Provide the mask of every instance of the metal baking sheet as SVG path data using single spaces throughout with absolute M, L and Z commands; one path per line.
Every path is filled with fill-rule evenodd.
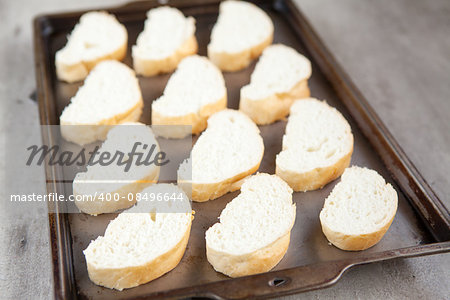
M 204 233 L 216 221 L 221 211 L 239 192 L 235 192 L 205 203 L 193 203 L 195 214 L 190 238 L 184 257 L 175 269 L 150 283 L 120 292 L 97 286 L 90 282 L 82 252 L 93 238 L 103 234 L 109 221 L 117 215 L 111 214 L 94 217 L 83 214 L 61 214 L 58 207 L 50 207 L 57 213 L 49 214 L 56 298 L 74 297 L 103 299 L 153 297 L 177 297 L 200 296 L 219 298 L 265 297 L 299 292 L 325 287 L 335 282 L 348 268 L 359 264 L 395 258 L 445 252 L 450 250 L 450 230 L 448 213 L 420 175 L 411 164 L 367 103 L 321 42 L 307 22 L 291 1 L 256 1 L 273 19 L 275 28 L 274 43 L 282 43 L 294 48 L 312 61 L 313 74 L 309 82 L 312 96 L 327 101 L 344 115 L 351 125 L 355 140 L 351 164 L 375 169 L 395 187 L 399 196 L 398 211 L 390 229 L 380 243 L 370 249 L 359 252 L 345 252 L 330 245 L 322 233 L 318 216 L 325 198 L 339 180 L 332 182 L 319 191 L 294 193 L 293 199 L 297 206 L 296 222 L 292 230 L 290 246 L 284 258 L 271 272 L 237 279 L 231 279 L 222 274 L 215 272 L 206 259 Z M 39 16 L 34 20 L 37 91 L 40 112 L 41 124 L 58 124 L 59 115 L 81 84 L 66 84 L 55 79 L 54 53 L 65 44 L 67 35 L 84 12 L 69 13 Z M 180 8 L 184 14 L 195 17 L 200 55 L 205 55 L 210 33 L 218 14 L 218 1 L 170 1 L 170 5 Z M 146 10 L 159 5 L 157 1 L 144 1 L 110 9 L 127 28 L 129 36 L 128 54 L 124 62 L 131 66 L 130 50 L 143 26 Z M 271 125 L 260 126 L 265 146 L 265 153 L 259 171 L 271 173 L 275 172 L 275 156 L 279 152 L 286 122 L 281 121 Z M 170 75 L 162 75 L 154 77 L 139 79 L 145 104 L 141 121 L 150 124 L 151 102 L 161 95 Z M 248 83 L 255 64 L 239 72 L 224 73 L 228 94 L 228 108 L 238 108 L 240 87 Z M 71 185 L 48 180 L 47 185 L 48 192 L 71 193 Z M 55 167 L 47 167 L 46 172 L 47 180 L 55 172 L 62 172 Z M 43 141 L 51 142 L 50 133 L 43 131 Z

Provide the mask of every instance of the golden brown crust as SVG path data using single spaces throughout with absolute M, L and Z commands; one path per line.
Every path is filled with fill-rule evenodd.
M 227 102 L 227 97 L 226 92 L 223 97 L 217 101 L 209 104 L 202 107 L 198 113 L 192 113 L 187 115 L 179 116 L 169 116 L 163 115 L 159 113 L 152 109 L 152 125 L 188 125 L 192 126 L 192 134 L 198 134 L 205 130 L 207 126 L 207 121 L 209 117 L 213 114 L 226 108 Z M 167 128 L 166 127 L 164 131 L 163 128 L 158 128 L 158 135 L 168 138 L 182 138 L 186 136 L 186 132 L 182 129 L 180 130 Z
M 125 288 L 131 288 L 151 281 L 161 276 L 175 268 L 183 257 L 189 238 L 191 226 L 191 223 L 190 223 L 183 237 L 174 248 L 170 249 L 169 251 L 149 262 L 143 265 L 116 269 L 97 269 L 91 264 L 87 263 L 88 272 L 90 280 L 96 284 L 110 288 L 121 290 Z
M 256 58 L 260 56 L 264 49 L 272 43 L 273 39 L 273 32 L 268 38 L 258 45 L 244 50 L 244 51 L 234 53 L 224 52 L 214 52 L 208 46 L 208 57 L 217 67 L 223 71 L 232 72 L 240 70 L 245 68 Z
M 379 242 L 385 234 L 389 228 L 392 223 L 395 216 L 395 210 L 393 215 L 389 222 L 377 231 L 366 234 L 356 235 L 350 235 L 338 232 L 331 230 L 320 218 L 323 233 L 329 241 L 335 246 L 340 249 L 350 251 L 358 251 L 367 249 L 373 246 Z
M 276 174 L 286 182 L 288 183 L 291 188 L 295 191 L 306 191 L 315 190 L 321 188 L 330 182 L 336 179 L 341 176 L 345 169 L 349 166 L 353 150 L 353 135 L 352 137 L 352 147 L 349 153 L 344 156 L 340 159 L 334 164 L 326 167 L 320 167 L 313 170 L 305 173 L 301 173 L 295 172 L 291 170 L 285 170 L 281 168 L 277 163 L 276 167 Z
M 295 101 L 299 99 L 310 97 L 310 91 L 308 85 L 307 78 L 297 83 L 289 92 L 276 94 L 266 98 L 255 100 L 241 97 L 239 107 L 239 109 L 248 115 L 256 124 L 261 125 L 269 124 L 285 118 L 289 114 L 290 108 Z
M 198 50 L 198 44 L 194 34 L 183 43 L 179 49 L 172 55 L 166 58 L 159 60 L 148 59 L 137 57 L 133 54 L 133 66 L 135 70 L 138 75 L 148 76 L 152 76 L 157 75 L 163 73 L 167 73 L 171 72 L 175 70 L 182 59 L 188 56 L 196 54 Z
M 207 246 L 207 258 L 209 262 L 214 268 L 217 271 L 231 277 L 238 277 L 261 273 L 269 271 L 279 263 L 287 251 L 290 241 L 290 230 L 288 233 L 281 237 L 271 244 L 265 247 L 251 253 L 242 255 L 233 255 L 213 250 Z
M 124 43 L 119 48 L 112 52 L 100 57 L 93 60 L 81 61 L 74 64 L 66 64 L 61 61 L 55 60 L 56 68 L 56 73 L 59 80 L 65 81 L 69 83 L 80 81 L 86 78 L 90 71 L 99 63 L 106 60 L 116 60 L 121 61 L 125 58 L 127 50 L 127 38 Z

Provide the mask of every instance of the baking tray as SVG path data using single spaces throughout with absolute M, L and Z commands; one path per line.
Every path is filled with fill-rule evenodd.
M 94 285 L 89 281 L 82 251 L 90 241 L 103 233 L 108 223 L 115 215 L 102 215 L 94 217 L 83 214 L 63 214 L 59 203 L 49 203 L 49 211 L 55 211 L 49 215 L 51 250 L 53 262 L 54 290 L 56 298 L 175 298 L 200 296 L 214 298 L 252 298 L 277 296 L 326 287 L 336 282 L 346 270 L 353 266 L 396 258 L 418 256 L 450 251 L 450 219 L 448 211 L 410 161 L 371 107 L 315 33 L 305 17 L 290 0 L 281 1 L 253 1 L 270 15 L 275 25 L 274 42 L 289 45 L 307 56 L 312 62 L 313 74 L 309 82 L 312 94 L 316 98 L 325 99 L 345 116 L 351 125 L 355 139 L 354 152 L 351 164 L 368 167 L 376 170 L 393 184 L 399 195 L 398 210 L 390 229 L 380 243 L 370 249 L 359 252 L 346 252 L 329 245 L 321 230 L 318 215 L 325 199 L 338 180 L 317 191 L 304 193 L 294 193 L 293 199 L 297 206 L 297 218 L 291 234 L 291 242 L 285 257 L 271 272 L 235 279 L 231 279 L 214 271 L 206 259 L 204 233 L 213 224 L 226 204 L 239 193 L 235 192 L 205 203 L 193 203 L 193 208 L 196 212 L 190 239 L 183 259 L 175 269 L 160 278 L 141 286 L 119 292 Z M 65 44 L 67 35 L 85 11 L 37 16 L 34 21 L 34 38 L 37 90 L 41 125 L 58 125 L 59 114 L 80 85 L 59 82 L 55 77 L 54 58 L 55 52 Z M 169 5 L 179 8 L 186 15 L 194 16 L 198 22 L 196 34 L 199 44 L 199 54 L 205 55 L 211 29 L 217 18 L 219 0 L 201 1 L 189 0 L 185 1 L 170 1 Z M 140 1 L 113 8 L 100 8 L 115 14 L 128 29 L 129 37 L 128 55 L 124 61 L 131 66 L 130 49 L 142 27 L 146 11 L 161 4 L 156 1 Z M 281 141 L 286 122 L 281 121 L 274 124 L 260 127 L 265 145 L 265 153 L 259 171 L 273 173 L 275 169 L 275 155 L 281 150 Z M 170 75 L 163 75 L 155 77 L 139 79 L 145 103 L 142 121 L 149 124 L 151 101 L 160 96 Z M 228 108 L 238 108 L 240 88 L 248 82 L 255 63 L 249 67 L 236 73 L 224 73 L 228 94 Z M 57 166 L 47 166 L 46 173 L 48 192 L 71 193 L 71 186 L 54 180 L 61 171 Z M 54 138 L 46 126 L 42 130 L 43 143 L 52 145 Z

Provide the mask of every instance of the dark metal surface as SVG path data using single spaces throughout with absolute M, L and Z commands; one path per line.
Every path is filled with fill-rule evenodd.
M 274 41 L 293 47 L 313 61 L 313 75 L 310 81 L 312 96 L 323 99 L 343 113 L 351 125 L 356 140 L 351 164 L 368 167 L 376 170 L 394 185 L 399 194 L 399 207 L 392 226 L 380 243 L 370 249 L 360 252 L 346 252 L 329 245 L 321 231 L 318 215 L 325 199 L 336 182 L 331 183 L 318 191 L 294 194 L 294 201 L 297 206 L 297 217 L 291 236 L 291 242 L 287 254 L 272 272 L 238 279 L 231 279 L 214 271 L 206 260 L 204 234 L 207 228 L 216 222 L 221 210 L 238 192 L 226 195 L 216 200 L 203 203 L 194 203 L 195 217 L 187 250 L 181 262 L 174 270 L 154 281 L 138 287 L 120 292 L 98 287 L 89 281 L 82 250 L 86 248 L 90 241 L 103 233 L 108 223 L 115 215 L 104 215 L 93 217 L 82 214 L 63 214 L 57 213 L 49 215 L 56 297 L 108 298 L 137 298 L 149 296 L 160 297 L 203 296 L 222 298 L 264 297 L 300 292 L 324 287 L 336 282 L 345 270 L 355 265 L 395 258 L 430 254 L 450 251 L 450 230 L 448 213 L 426 183 L 412 165 L 368 104 L 317 37 L 306 20 L 290 1 L 257 1 L 269 14 L 275 25 Z M 34 24 L 37 91 L 41 124 L 58 124 L 58 117 L 80 85 L 62 83 L 55 80 L 54 53 L 66 43 L 66 36 L 83 12 L 70 13 L 37 17 Z M 198 22 L 196 34 L 199 44 L 199 54 L 205 55 L 211 29 L 217 17 L 217 1 L 195 1 L 171 1 L 171 5 L 179 7 L 185 14 L 194 16 Z M 127 28 L 129 35 L 129 49 L 142 29 L 146 11 L 157 4 L 156 0 L 129 4 L 120 8 L 110 9 Z M 275 173 L 275 155 L 280 151 L 285 122 L 278 122 L 271 125 L 260 127 L 265 145 L 265 152 L 260 172 Z M 170 75 L 163 75 L 150 78 L 139 78 L 145 104 L 142 121 L 149 124 L 151 101 L 160 96 Z M 239 72 L 224 74 L 229 96 L 228 107 L 237 108 L 239 101 L 239 88 L 248 83 L 254 64 Z M 71 193 L 70 187 L 49 181 L 47 185 L 48 192 Z M 47 167 L 46 178 L 56 178 L 52 173 L 62 171 L 54 167 Z M 42 131 L 44 142 L 51 144 L 52 135 Z M 131 66 L 130 50 L 124 62 Z M 56 206 L 51 210 L 60 211 Z

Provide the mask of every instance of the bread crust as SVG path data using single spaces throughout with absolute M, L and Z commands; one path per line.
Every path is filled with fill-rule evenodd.
M 75 143 L 79 145 L 84 145 L 99 140 L 105 140 L 107 133 L 112 126 L 127 122 L 137 122 L 141 116 L 143 108 L 143 100 L 141 96 L 136 105 L 124 113 L 118 114 L 108 119 L 105 119 L 95 124 L 79 124 L 72 122 L 66 122 L 60 119 L 60 128 L 62 137 L 67 141 Z M 74 126 L 63 126 L 65 125 L 76 125 Z
M 152 172 L 145 177 L 139 180 L 130 183 L 115 191 L 111 191 L 111 201 L 106 201 L 106 196 L 102 199 L 98 196 L 95 198 L 84 201 L 75 201 L 76 206 L 83 212 L 94 216 L 105 213 L 110 213 L 133 206 L 136 202 L 136 194 L 140 192 L 145 188 L 153 184 L 157 183 L 160 171 L 160 166 L 155 166 Z M 73 193 L 75 197 L 84 195 L 73 188 Z M 114 193 L 120 195 L 119 200 L 115 201 Z M 134 195 L 131 200 L 129 197 L 130 193 Z
M 191 133 L 194 134 L 199 134 L 206 129 L 207 125 L 207 121 L 209 117 L 213 114 L 217 112 L 225 109 L 227 104 L 227 96 L 226 91 L 224 96 L 216 102 L 208 104 L 202 107 L 198 113 L 191 113 L 187 115 L 179 116 L 169 116 L 163 115 L 159 113 L 152 109 L 152 125 L 188 125 L 192 126 L 191 132 L 187 132 L 182 128 L 158 128 L 157 131 L 158 135 L 167 138 L 182 138 Z
M 264 41 L 254 47 L 248 48 L 240 52 L 231 53 L 229 52 L 215 52 L 208 46 L 207 50 L 209 59 L 220 69 L 227 72 L 232 72 L 244 69 L 256 58 L 260 56 L 264 49 L 272 43 L 273 39 L 273 31 Z
M 292 189 L 297 192 L 300 191 L 306 191 L 315 190 L 321 188 L 330 182 L 336 179 L 342 175 L 345 170 L 350 164 L 351 158 L 353 151 L 353 135 L 351 135 L 352 142 L 351 143 L 352 146 L 350 151 L 346 155 L 341 158 L 334 164 L 329 166 L 316 168 L 308 172 L 303 173 L 299 173 L 294 171 L 281 168 L 277 163 L 276 166 L 276 174 L 286 182 L 287 182 Z
M 121 61 L 125 58 L 127 50 L 127 45 L 128 41 L 126 36 L 125 42 L 117 49 L 111 52 L 92 60 L 85 60 L 72 64 L 68 64 L 63 61 L 56 59 L 55 60 L 57 79 L 70 83 L 76 82 L 85 79 L 91 70 L 99 63 L 105 60 L 116 60 Z
M 170 56 L 160 60 L 148 59 L 143 58 L 133 55 L 133 66 L 135 70 L 138 75 L 148 76 L 152 76 L 157 75 L 163 73 L 167 73 L 171 72 L 175 70 L 182 59 L 188 56 L 196 54 L 198 50 L 198 44 L 195 35 L 193 35 L 186 40 L 174 54 Z
M 270 270 L 278 264 L 284 256 L 289 246 L 290 240 L 290 231 L 269 245 L 248 254 L 240 255 L 234 255 L 215 250 L 207 246 L 206 251 L 208 262 L 213 266 L 216 271 L 231 277 L 238 277 L 255 274 L 266 272 Z
M 260 165 L 261 159 L 259 163 L 250 169 L 225 180 L 220 182 L 214 183 L 194 183 L 186 181 L 182 181 L 179 183 L 183 186 L 183 190 L 187 191 L 191 190 L 191 197 L 193 201 L 198 202 L 203 202 L 216 199 L 227 193 L 239 190 L 245 178 L 257 171 Z
M 161 276 L 175 268 L 183 257 L 189 238 L 192 221 L 192 217 L 188 227 L 182 239 L 178 242 L 176 246 L 160 256 L 140 266 L 133 266 L 122 268 L 110 269 L 98 269 L 88 262 L 87 263 L 88 274 L 91 281 L 98 285 L 114 289 L 121 290 L 125 288 L 131 288 L 151 281 Z
M 322 219 L 322 216 L 320 219 L 322 230 L 328 241 L 338 248 L 342 250 L 351 251 L 358 251 L 367 249 L 373 246 L 379 242 L 385 234 L 389 228 L 392 223 L 395 216 L 396 208 L 392 217 L 383 227 L 376 231 L 365 234 L 357 235 L 350 235 L 335 231 L 329 228 Z
M 289 114 L 290 108 L 296 100 L 310 97 L 310 91 L 308 85 L 307 79 L 305 79 L 300 81 L 289 91 L 285 93 L 277 93 L 266 98 L 262 99 L 252 99 L 246 98 L 241 95 L 239 106 L 239 109 L 248 115 L 256 124 L 261 125 L 269 124 L 285 118 Z

